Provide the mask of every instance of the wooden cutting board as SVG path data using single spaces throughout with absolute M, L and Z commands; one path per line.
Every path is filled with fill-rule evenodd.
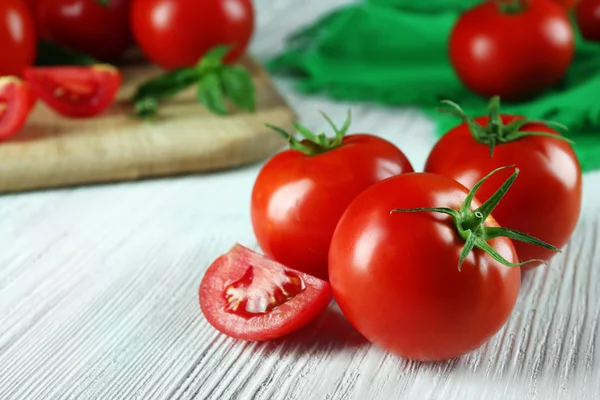
M 257 111 L 253 113 L 237 111 L 227 116 L 214 115 L 204 109 L 196 100 L 193 88 L 162 104 L 159 116 L 151 121 L 143 121 L 133 116 L 131 106 L 128 101 L 139 83 L 161 72 L 156 67 L 146 64 L 123 67 L 123 86 L 114 105 L 101 115 L 90 119 L 70 119 L 62 117 L 38 101 L 22 132 L 10 140 L 0 144 L 0 193 L 37 189 L 203 172 L 233 167 L 256 162 L 266 158 L 286 144 L 281 137 L 264 125 L 269 123 L 289 130 L 296 116 L 275 88 L 263 68 L 252 58 L 248 57 L 242 62 L 251 72 L 257 88 Z

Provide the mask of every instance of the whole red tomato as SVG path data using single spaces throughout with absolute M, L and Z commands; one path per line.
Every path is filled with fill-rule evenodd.
M 533 97 L 562 79 L 571 63 L 574 55 L 574 35 L 567 11 L 556 3 L 546 0 L 531 0 L 517 10 L 503 11 L 498 2 L 485 2 L 467 11 L 460 16 L 451 33 L 449 46 L 450 60 L 458 76 L 467 88 L 484 97 L 500 96 L 505 100 L 523 100 Z
M 36 36 L 34 22 L 27 7 L 23 4 L 21 0 L 3 0 L 0 4 L 0 76 L 14 75 L 21 76 L 23 69 L 33 63 L 36 51 Z
M 491 207 L 479 217 L 472 210 L 480 206 L 464 186 L 445 176 L 426 173 L 409 173 L 387 179 L 366 189 L 346 209 L 334 233 L 329 254 L 329 274 L 334 296 L 343 313 L 357 330 L 373 343 L 401 357 L 423 361 L 444 360 L 459 356 L 479 347 L 503 326 L 514 307 L 520 287 L 520 269 L 503 265 L 488 252 L 497 255 L 509 264 L 518 261 L 511 241 L 505 237 L 486 239 L 485 229 L 498 230 L 498 224 L 489 214 Z M 456 216 L 426 211 L 440 207 Z M 405 212 L 391 212 L 399 208 Z M 487 252 L 481 249 L 489 245 Z
M 156 64 L 166 69 L 191 66 L 197 63 L 208 50 L 219 45 L 231 45 L 232 49 L 224 61 L 233 63 L 244 53 L 252 35 L 254 27 L 254 10 L 251 0 L 213 0 L 209 1 L 187 0 L 132 0 L 131 24 L 135 38 L 145 55 Z
M 491 124 L 488 116 L 475 118 L 474 123 L 481 128 L 480 139 L 475 139 L 467 123 L 460 124 L 442 137 L 431 151 L 424 171 L 446 175 L 470 188 L 489 171 L 504 165 L 516 165 L 521 171 L 521 176 L 492 214 L 502 226 L 527 233 L 560 248 L 565 245 L 572 234 L 579 219 L 582 199 L 582 174 L 578 160 L 571 146 L 553 129 L 543 123 L 528 123 L 524 117 L 497 114 L 498 107 L 494 105 L 493 119 L 498 122 Z M 524 243 L 514 243 L 520 260 L 533 259 L 548 260 L 554 253 L 548 250 Z M 506 178 L 506 172 L 501 172 L 484 184 L 478 192 L 478 198 L 485 200 L 491 196 L 501 179 Z M 508 125 L 516 121 L 521 125 L 515 130 Z M 493 153 L 490 155 L 490 147 L 494 143 Z M 534 132 L 533 136 L 521 132 Z M 497 138 L 491 143 L 494 134 Z
M 592 41 L 600 42 L 600 0 L 582 0 L 578 5 L 576 9 L 576 19 L 582 36 L 586 39 Z
M 306 139 L 299 143 L 288 136 L 293 148 L 280 152 L 268 161 L 260 171 L 254 185 L 251 202 L 251 215 L 254 231 L 259 244 L 265 254 L 287 266 L 323 279 L 327 279 L 327 257 L 332 234 L 344 210 L 359 193 L 376 182 L 394 175 L 414 171 L 403 153 L 391 143 L 376 136 L 365 134 L 344 135 L 345 130 L 336 130 L 336 139 L 315 138 L 321 145 Z M 300 132 L 307 132 L 303 127 L 297 126 Z
M 96 0 L 38 0 L 37 11 L 37 23 L 42 37 L 64 46 L 72 48 L 91 55 L 101 60 L 108 61 L 113 61 L 119 58 L 131 43 L 132 38 L 129 26 L 129 12 L 130 0 L 110 0 L 107 5 L 102 5 Z

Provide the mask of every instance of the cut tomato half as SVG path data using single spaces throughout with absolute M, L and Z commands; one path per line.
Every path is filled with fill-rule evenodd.
M 28 84 L 17 77 L 13 76 L 0 77 L 0 141 L 7 139 L 17 134 L 21 129 L 25 123 L 30 112 L 36 101 L 36 96 Z
M 121 84 L 122 78 L 120 72 L 115 68 L 109 65 L 100 64 L 92 66 L 31 67 L 25 69 L 24 75 L 38 95 L 46 104 L 63 116 L 74 118 L 92 117 L 98 115 L 111 105 Z
M 312 320 L 324 310 L 332 299 L 332 291 L 329 283 L 301 272 L 286 267 L 239 244 L 235 244 L 230 251 L 216 259 L 208 269 L 199 287 L 199 297 L 201 309 L 208 322 L 219 331 L 234 338 L 252 341 L 260 341 L 279 338 L 296 330 Z

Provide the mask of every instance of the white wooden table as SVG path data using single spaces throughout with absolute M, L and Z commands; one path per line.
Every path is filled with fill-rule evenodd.
M 480 350 L 450 362 L 430 364 L 410 363 L 375 348 L 354 331 L 334 307 L 309 327 L 283 340 L 260 344 L 232 340 L 214 331 L 200 313 L 196 291 L 207 265 L 236 241 L 255 247 L 249 216 L 250 191 L 259 166 L 208 175 L 0 196 L 0 399 L 346 399 L 600 399 L 600 364 L 598 324 L 600 311 L 600 173 L 585 176 L 583 216 L 567 249 L 548 266 L 526 275 L 516 309 L 505 328 Z M 352 103 L 354 119 L 353 130 L 379 134 L 400 146 L 420 169 L 434 139 L 431 122 L 415 111 Z M 264 56 L 280 49 L 284 34 L 343 0 L 258 0 L 259 29 L 252 49 L 255 55 Z M 327 128 L 317 111 L 322 108 L 336 120 L 342 120 L 349 104 L 335 104 L 322 98 L 306 98 L 293 93 L 289 81 L 276 81 L 308 127 Z

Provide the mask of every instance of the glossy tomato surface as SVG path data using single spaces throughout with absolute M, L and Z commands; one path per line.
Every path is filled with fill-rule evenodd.
M 586 39 L 592 41 L 600 42 L 600 0 L 581 0 L 576 9 L 576 21 L 582 36 Z
M 202 312 L 210 324 L 222 333 L 235 338 L 251 341 L 260 341 L 278 338 L 294 331 L 312 320 L 325 309 L 332 299 L 331 289 L 329 283 L 286 267 L 255 252 L 237 243 L 231 250 L 214 261 L 205 274 L 199 288 L 199 299 Z
M 426 163 L 425 171 L 446 175 L 456 180 L 469 188 L 491 171 L 502 166 L 513 165 L 520 169 L 520 176 L 494 211 L 493 216 L 503 227 L 527 233 L 559 248 L 565 245 L 574 230 L 579 218 L 582 199 L 582 173 L 578 160 L 570 144 L 564 141 L 547 137 L 535 136 L 524 137 L 515 141 L 497 145 L 491 158 L 489 146 L 475 141 L 466 125 L 462 124 L 450 131 L 440 139 L 431 152 Z M 515 241 L 514 245 L 521 260 L 538 259 L 548 260 L 556 253 L 540 247 Z M 511 174 L 507 171 L 501 171 L 484 183 L 477 193 L 478 198 L 483 201 L 490 197 L 503 181 Z M 536 123 L 526 125 L 520 130 L 558 134 L 554 130 L 544 125 Z M 502 115 L 502 121 L 506 124 L 519 117 Z M 474 120 L 484 126 L 489 121 L 486 116 Z
M 451 33 L 449 48 L 451 62 L 458 76 L 467 88 L 484 97 L 500 96 L 504 100 L 522 100 L 530 98 L 559 82 L 565 74 L 574 56 L 574 34 L 566 9 L 558 4 L 547 0 L 531 0 L 526 8 L 519 13 L 510 14 L 502 13 L 496 2 L 484 2 L 461 15 Z
M 266 254 L 287 266 L 327 280 L 327 259 L 329 246 L 333 232 L 344 210 L 359 193 L 376 182 L 394 175 L 413 171 L 412 167 L 404 154 L 390 142 L 372 135 L 358 134 L 345 136 L 342 146 L 328 152 L 314 156 L 308 156 L 297 150 L 286 150 L 276 155 L 265 164 L 255 182 L 252 194 L 251 207 L 252 223 L 259 245 Z
M 12 75 L 21 76 L 24 68 L 32 64 L 34 60 L 36 52 L 36 35 L 34 21 L 28 8 L 21 0 L 3 0 L 0 3 L 0 76 L 5 76 Z
M 58 44 L 72 48 L 93 56 L 102 61 L 113 61 L 119 58 L 132 42 L 132 37 L 129 25 L 129 14 L 130 0 L 110 0 L 107 5 L 102 5 L 96 0 L 38 0 L 36 19 L 41 36 Z
M 107 65 L 97 65 L 93 66 L 41 67 L 36 68 L 32 67 L 25 69 L 25 76 L 40 99 L 57 112 L 66 117 L 79 118 L 92 117 L 101 113 L 112 104 L 120 86 L 122 79 L 120 72 L 114 67 Z
M 155 63 L 166 69 L 170 69 L 195 65 L 207 51 L 219 45 L 233 46 L 225 59 L 229 63 L 238 60 L 248 45 L 254 29 L 254 10 L 251 0 L 214 0 L 208 1 L 186 0 L 132 0 L 131 24 L 135 38 L 145 55 Z
M 446 207 L 459 209 L 468 192 L 466 188 L 450 178 L 439 175 L 422 173 L 410 173 L 391 178 L 374 185 L 359 195 L 346 210 L 334 234 L 329 255 L 329 275 L 335 298 L 345 316 L 371 342 L 401 357 L 423 361 L 444 360 L 459 356 L 477 348 L 498 331 L 507 320 L 515 304 L 520 286 L 520 268 L 505 267 L 480 250 L 474 250 L 466 259 L 459 272 L 457 265 L 464 242 L 456 232 L 450 216 L 430 212 L 414 213 L 389 213 L 395 208 Z M 510 239 L 498 238 L 487 242 L 509 261 L 516 262 L 516 254 Z M 486 222 L 485 226 L 498 226 L 491 216 Z
M 0 141 L 7 139 L 17 134 L 21 129 L 25 123 L 30 112 L 36 101 L 36 97 L 28 83 L 14 76 L 8 76 L 4 77 L 0 77 Z

